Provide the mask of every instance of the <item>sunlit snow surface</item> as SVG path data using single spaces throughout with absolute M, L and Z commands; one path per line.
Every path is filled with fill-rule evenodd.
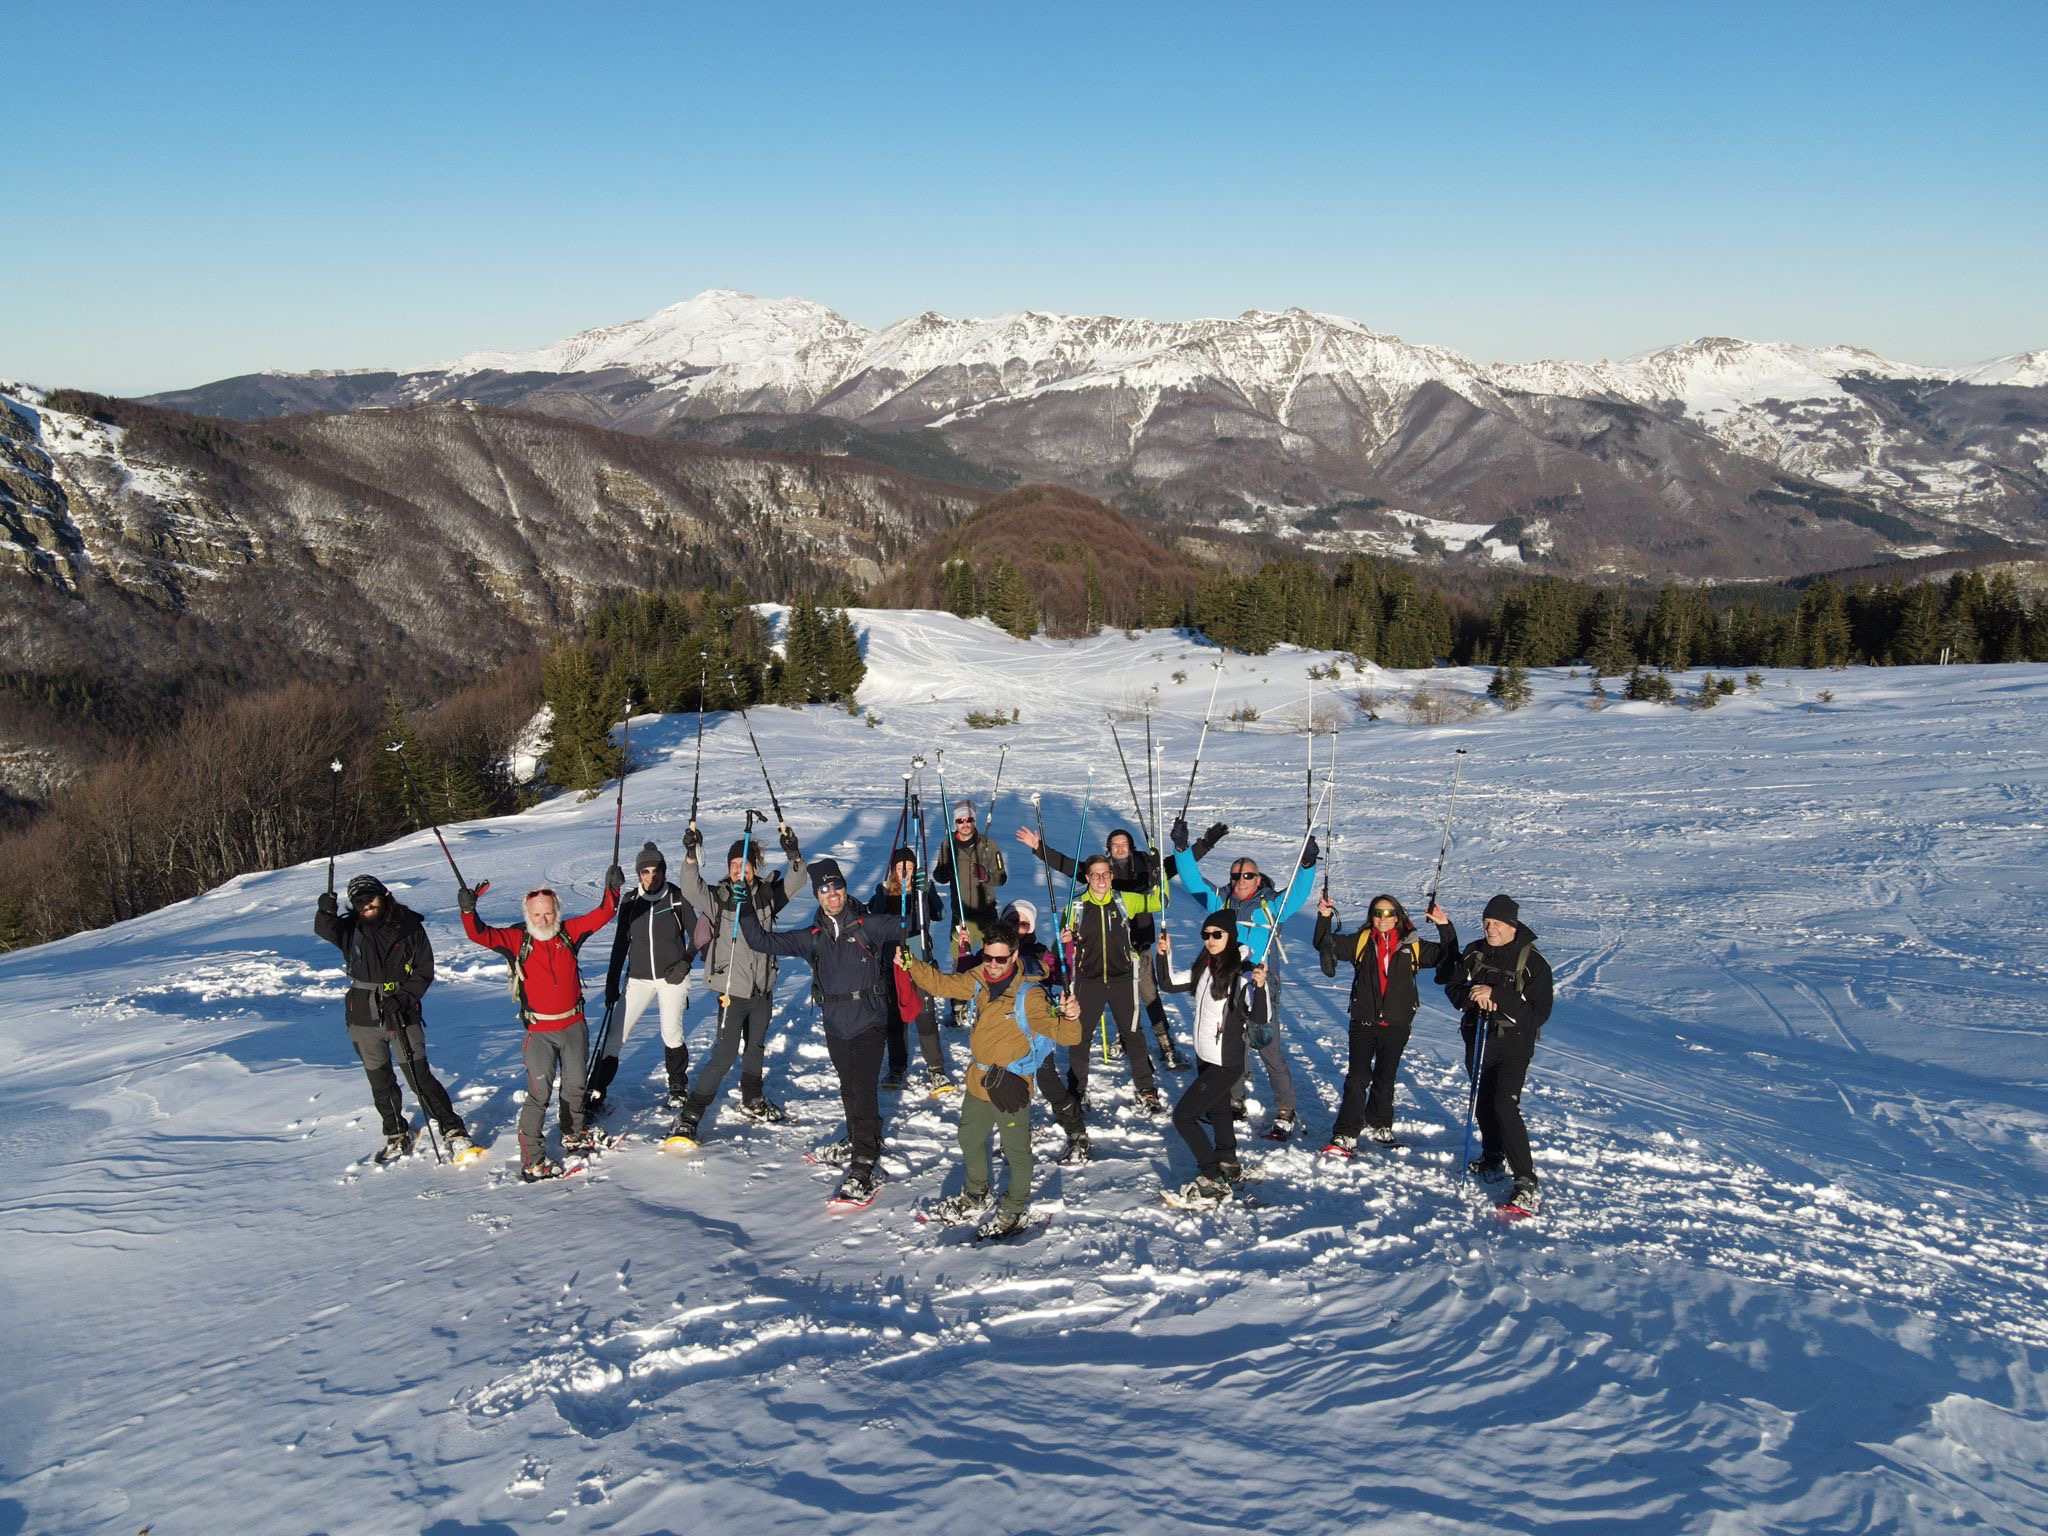
M 838 1133 L 838 1102 L 800 971 L 784 975 L 769 1081 L 804 1123 L 757 1130 L 722 1103 L 695 1160 L 657 1154 L 657 1031 L 642 1020 L 621 1078 L 635 1139 L 576 1182 L 522 1188 L 508 1155 L 521 1073 L 502 964 L 460 940 L 448 872 L 430 835 L 342 861 L 341 876 L 375 870 L 426 912 L 444 971 L 427 1004 L 432 1059 L 494 1157 L 476 1169 L 366 1165 L 377 1129 L 341 1024 L 337 959 L 309 930 L 323 865 L 251 877 L 144 920 L 0 960 L 0 1261 L 10 1362 L 0 1381 L 0 1531 L 440 1532 L 930 1529 L 1831 1532 L 2048 1528 L 2045 1234 L 2048 668 L 1773 674 L 1709 712 L 1585 704 L 1586 680 L 1541 672 L 1531 708 L 1450 728 L 1399 725 L 1402 673 L 1318 685 L 1318 712 L 1369 687 L 1383 719 L 1351 714 L 1339 742 L 1334 893 L 1349 922 L 1381 888 L 1415 902 L 1435 858 L 1454 747 L 1470 749 L 1445 897 L 1468 937 L 1495 889 L 1517 893 L 1560 982 L 1526 1101 L 1550 1206 L 1540 1222 L 1502 1229 L 1452 1176 L 1464 1108 L 1448 1010 L 1430 994 L 1405 1067 L 1398 1117 L 1407 1152 L 1318 1163 L 1343 1067 L 1343 995 L 1310 961 L 1308 913 L 1288 925 L 1287 1033 L 1312 1137 L 1264 1156 L 1263 1209 L 1195 1219 L 1155 1204 L 1159 1183 L 1191 1174 L 1177 1138 L 1133 1116 L 1122 1068 L 1097 1068 L 1097 1163 L 1038 1172 L 1045 1231 L 1009 1248 L 946 1243 L 911 1212 L 960 1182 L 951 1108 L 912 1096 L 890 1106 L 890 1181 L 870 1212 L 834 1218 L 803 1148 Z M 1038 786 L 1049 835 L 1071 847 L 1094 767 L 1088 838 L 1134 820 L 1103 712 L 1156 700 L 1167 818 L 1179 805 L 1210 684 L 1209 653 L 1172 634 L 1028 645 L 944 615 L 866 615 L 874 725 L 825 707 L 751 717 L 807 852 L 837 856 L 867 889 L 894 834 L 910 753 L 946 748 L 947 789 L 986 801 L 1000 743 L 1010 744 L 998 821 L 1006 839 Z M 1306 654 L 1230 659 L 1215 713 L 1257 707 L 1251 727 L 1211 731 L 1190 817 L 1239 827 L 1217 853 L 1284 863 L 1301 835 Z M 490 917 L 510 918 L 508 893 L 546 882 L 594 899 L 614 817 L 611 795 L 449 831 Z M 637 720 L 624 832 L 679 853 L 695 718 Z M 702 818 L 715 848 L 768 796 L 737 716 L 707 725 Z M 1017 848 L 1008 893 L 1044 899 L 1041 867 Z M 1005 731 L 968 730 L 972 708 L 1022 711 Z M 1196 904 L 1177 899 L 1169 926 L 1191 948 Z M 1142 720 L 1123 739 L 1142 784 Z M 1432 674 L 1476 694 L 1485 673 Z

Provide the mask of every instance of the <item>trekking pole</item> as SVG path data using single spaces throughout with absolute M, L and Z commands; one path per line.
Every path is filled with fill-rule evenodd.
M 1053 870 L 1050 861 L 1044 858 L 1042 850 L 1047 847 L 1042 812 L 1042 795 L 1034 790 L 1029 797 L 1029 802 L 1033 808 L 1047 893 L 1047 919 L 1055 924 L 1054 935 L 1055 945 L 1059 943 L 1058 917 L 1059 909 L 1054 890 Z M 1048 955 L 1059 954 L 1061 959 L 1057 990 L 1064 994 L 1066 977 L 1063 952 L 1048 945 Z
M 695 762 L 693 777 L 692 796 L 688 824 L 691 828 L 695 829 L 699 806 L 699 793 L 701 778 L 703 727 L 708 681 L 708 651 L 700 651 L 700 689 L 697 716 Z
M 1109 719 L 1113 739 L 1121 767 L 1132 795 L 1140 832 L 1144 837 L 1149 851 L 1153 838 L 1152 830 L 1147 821 L 1144 801 L 1139 795 L 1122 745 L 1113 714 Z
M 1443 869 L 1451 841 L 1455 802 L 1467 748 L 1456 748 L 1454 775 L 1447 806 L 1446 819 L 1441 846 L 1427 898 L 1427 906 L 1437 905 Z
M 405 1028 L 402 1024 L 392 1031 L 393 1038 L 399 1049 L 399 1059 L 407 1081 L 412 1085 L 415 1098 L 419 1102 L 422 1115 L 437 1163 L 445 1163 L 434 1120 L 420 1091 L 416 1067 L 417 1059 L 412 1053 L 410 1044 L 405 1035 Z
M 1334 862 L 1334 822 L 1335 810 L 1334 789 L 1337 771 L 1337 732 L 1333 730 L 1331 734 L 1331 752 L 1326 789 L 1328 808 L 1326 822 L 1326 848 L 1324 856 L 1324 874 L 1322 895 L 1325 900 L 1329 898 L 1331 886 L 1331 868 Z
M 1068 894 L 1070 902 L 1075 898 L 1075 892 L 1080 882 L 1080 866 L 1085 847 L 1088 822 L 1092 805 L 1092 785 L 1094 770 L 1092 763 L 1088 771 L 1087 785 L 1075 851 L 1073 869 L 1069 876 Z
M 921 778 L 927 763 L 922 755 L 913 757 L 913 767 L 919 779 L 911 791 L 911 823 L 918 838 L 919 872 L 930 878 L 929 839 L 923 808 Z M 920 897 L 917 903 L 918 922 L 912 932 L 917 941 L 915 956 L 927 963 L 934 963 L 930 952 L 928 906 Z
M 1305 827 L 1312 831 L 1313 817 L 1313 774 L 1314 770 L 1313 753 L 1314 723 L 1313 704 L 1313 678 L 1307 685 L 1306 698 L 1305 745 L 1306 749 L 1305 810 Z
M 1487 1015 L 1482 1010 L 1477 1023 L 1472 1059 L 1469 1065 L 1470 1083 L 1463 1144 L 1458 1167 L 1453 1170 L 1453 1183 L 1463 1177 L 1469 1166 L 1471 1150 L 1471 1138 L 1475 1114 L 1478 1085 L 1483 1068 L 1483 1060 L 1488 1031 Z
M 329 895 L 335 894 L 336 839 L 338 824 L 338 792 L 343 763 L 337 758 L 330 762 L 330 821 L 328 839 L 328 860 L 326 890 Z
M 1007 753 L 1007 742 L 1000 749 L 998 766 L 991 794 L 987 822 L 989 833 L 993 838 L 996 819 L 996 804 L 999 797 L 1004 765 Z
M 733 687 L 735 703 L 762 771 L 777 823 L 779 827 L 787 824 L 775 793 L 767 764 L 752 730 L 744 706 L 738 703 L 738 691 L 729 668 L 727 674 L 728 683 Z
M 943 749 L 938 749 L 934 760 L 941 802 L 941 815 L 945 830 L 947 855 L 953 878 L 949 885 L 949 909 L 951 925 L 948 935 L 949 954 L 956 964 L 960 956 L 957 937 L 961 924 L 961 890 L 964 880 L 959 858 L 960 846 L 955 832 L 944 780 Z
M 401 741 L 395 738 L 387 745 L 386 750 L 396 756 L 409 794 L 413 801 L 416 814 L 430 826 L 460 886 L 467 885 L 439 827 L 427 813 L 424 802 L 411 775 L 404 756 Z
M 1311 810 L 1310 817 L 1311 830 L 1305 832 L 1291 869 L 1298 873 L 1302 857 L 1305 855 L 1307 842 L 1312 835 L 1312 828 L 1315 811 L 1322 809 L 1322 802 L 1328 800 L 1331 786 L 1326 782 L 1321 799 Z M 1268 911 L 1271 922 L 1269 948 L 1278 950 L 1283 964 L 1287 958 L 1277 916 Z M 1289 879 L 1290 886 L 1295 875 L 1290 874 Z
M 620 860 L 623 812 L 623 792 L 628 769 L 628 736 L 633 708 L 633 701 L 629 693 L 625 701 L 625 712 L 622 722 L 620 772 L 616 799 L 614 847 L 611 862 L 616 867 Z
M 1153 744 L 1151 710 L 1146 711 L 1146 729 L 1148 772 L 1148 792 L 1151 815 L 1151 825 L 1155 832 L 1160 826 L 1158 788 L 1161 775 L 1161 763 L 1159 754 L 1163 752 L 1163 743 L 1156 749 Z M 1151 849 L 1155 878 L 1155 887 L 1161 899 L 1162 913 L 1170 909 L 1171 883 L 1166 874 L 1165 863 L 1155 840 Z
M 1220 685 L 1223 662 L 1220 652 L 1214 667 L 1216 676 L 1212 684 L 1212 690 L 1196 752 L 1191 768 L 1189 779 L 1179 818 L 1184 821 L 1191 801 L 1193 789 L 1210 726 L 1217 689 Z

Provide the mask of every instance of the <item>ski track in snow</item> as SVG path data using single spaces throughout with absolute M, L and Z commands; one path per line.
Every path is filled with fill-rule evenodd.
M 1182 1214 L 1155 1197 L 1191 1171 L 1171 1127 L 1136 1113 L 1122 1064 L 1094 1068 L 1095 1163 L 1061 1169 L 1039 1108 L 1038 1232 L 995 1246 L 914 1221 L 916 1206 L 959 1187 L 955 1100 L 886 1095 L 888 1183 L 870 1211 L 827 1215 L 835 1174 L 801 1155 L 839 1132 L 837 1092 L 798 970 L 782 975 L 767 1080 L 802 1123 L 758 1128 L 739 1118 L 733 1077 L 696 1156 L 663 1156 L 654 1021 L 636 1025 L 619 1085 L 628 1142 L 561 1184 L 520 1186 L 511 1141 L 523 1083 L 500 962 L 463 942 L 430 833 L 342 863 L 378 872 L 427 916 L 440 968 L 427 1008 L 431 1060 L 491 1156 L 470 1169 L 369 1162 L 378 1128 L 339 1019 L 342 972 L 309 928 L 324 863 L 252 877 L 122 927 L 0 959 L 11 1010 L 0 1040 L 0 1268 L 16 1361 L 0 1395 L 0 1530 L 607 1531 L 872 1524 L 1082 1532 L 1161 1528 L 1648 1529 L 1721 1532 L 2048 1529 L 2048 1285 L 2040 1261 L 2048 1146 L 2040 957 L 2048 668 L 1784 674 L 1704 715 L 1634 705 L 1584 712 L 1583 682 L 1544 673 L 1529 711 L 1436 729 L 1354 721 L 1341 739 L 1333 893 L 1349 925 L 1379 889 L 1415 900 L 1434 862 L 1452 746 L 1471 748 L 1444 897 L 1467 940 L 1493 890 L 1515 891 L 1559 982 L 1526 1099 L 1547 1204 L 1540 1220 L 1504 1228 L 1460 1167 L 1465 1090 L 1452 1015 L 1430 989 L 1402 1073 L 1399 1152 L 1320 1159 L 1345 1064 L 1344 992 L 1314 967 L 1311 908 L 1288 925 L 1283 1010 L 1307 1139 L 1246 1142 L 1263 1208 Z M 1011 744 L 999 819 L 1015 894 L 1044 904 L 1042 866 L 1009 838 L 1035 785 L 1055 844 L 1073 848 L 1094 765 L 1087 843 L 1135 819 L 1102 712 L 1156 700 L 1163 818 L 1179 809 L 1214 655 L 1171 634 L 1029 645 L 944 615 L 866 615 L 873 727 L 833 710 L 761 710 L 752 719 L 807 853 L 838 856 L 865 893 L 894 834 L 909 754 L 946 748 L 948 788 L 985 804 L 999 744 Z M 1189 820 L 1237 828 L 1219 852 L 1284 865 L 1300 839 L 1302 739 L 1273 725 L 1301 709 L 1308 654 L 1229 658 L 1216 715 L 1256 699 L 1259 724 L 1211 730 Z M 595 898 L 608 845 L 610 798 L 447 830 L 466 872 Z M 680 852 L 695 720 L 636 723 L 626 835 Z M 707 725 L 703 822 L 711 845 L 766 793 L 736 717 Z M 967 708 L 1016 704 L 1018 727 L 968 731 Z M 1177 891 L 1169 926 L 1184 951 L 1201 914 Z M 689 1012 L 692 1048 L 708 1048 L 714 1004 Z M 1124 739 L 1142 783 L 1142 721 Z

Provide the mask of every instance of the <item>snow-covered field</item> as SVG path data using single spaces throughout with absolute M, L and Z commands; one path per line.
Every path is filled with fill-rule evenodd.
M 1039 1172 L 1045 1230 L 1009 1247 L 944 1242 L 911 1211 L 960 1182 L 949 1107 L 914 1096 L 889 1105 L 892 1179 L 871 1211 L 833 1218 L 803 1148 L 838 1133 L 837 1099 L 800 970 L 784 975 L 769 1081 L 804 1123 L 759 1130 L 722 1104 L 694 1160 L 634 1140 L 578 1181 L 521 1187 L 508 1149 L 521 1072 L 502 963 L 461 940 L 447 868 L 429 834 L 341 863 L 381 874 L 428 916 L 444 976 L 426 1000 L 432 1060 L 494 1156 L 479 1168 L 365 1167 L 376 1125 L 341 1023 L 338 959 L 309 930 L 322 865 L 254 876 L 123 927 L 0 959 L 0 1287 L 8 1344 L 0 1391 L 0 1532 L 695 1532 L 734 1529 L 1504 1531 L 1813 1532 L 2048 1529 L 2048 1099 L 2047 668 L 1775 674 L 1706 714 L 1647 705 L 1585 710 L 1585 682 L 1539 673 L 1530 709 L 1436 729 L 1352 717 L 1339 739 L 1334 895 L 1351 923 L 1381 888 L 1416 902 L 1435 857 L 1454 747 L 1470 749 L 1445 898 L 1468 938 L 1494 890 L 1516 893 L 1560 984 L 1526 1100 L 1549 1205 L 1542 1220 L 1504 1229 L 1453 1175 L 1464 1103 L 1451 1014 L 1431 995 L 1406 1064 L 1398 1117 L 1409 1150 L 1332 1167 L 1315 1159 L 1343 1073 L 1343 995 L 1309 960 L 1310 915 L 1289 924 L 1288 1037 L 1312 1138 L 1265 1154 L 1262 1209 L 1191 1218 L 1153 1198 L 1191 1173 L 1176 1137 L 1133 1114 L 1122 1069 L 1100 1070 L 1095 1164 Z M 940 614 L 868 614 L 867 722 L 824 708 L 752 716 L 806 851 L 839 857 L 865 892 L 890 845 L 910 754 L 945 747 L 948 789 L 985 801 L 1000 743 L 1010 744 L 998 822 L 1006 839 L 1039 786 L 1049 833 L 1071 847 L 1094 768 L 1089 841 L 1132 814 L 1103 713 L 1156 699 L 1168 815 L 1178 806 L 1210 681 L 1209 655 L 1175 634 L 1027 644 Z M 1228 661 L 1217 716 L 1254 703 L 1256 725 L 1212 731 L 1190 819 L 1239 827 L 1219 852 L 1284 862 L 1302 832 L 1304 673 L 1326 657 L 1290 651 Z M 449 831 L 499 921 L 527 885 L 597 892 L 614 816 L 610 796 Z M 680 854 L 695 721 L 636 722 L 625 834 Z M 737 716 L 706 729 L 703 823 L 717 849 L 767 795 Z M 621 1080 L 635 1133 L 663 1128 L 652 1018 L 637 1028 Z M 1044 897 L 1039 865 L 1017 848 L 1008 893 Z M 975 706 L 1023 713 L 1000 732 L 963 725 Z M 1178 900 L 1171 929 L 1190 946 L 1199 912 Z

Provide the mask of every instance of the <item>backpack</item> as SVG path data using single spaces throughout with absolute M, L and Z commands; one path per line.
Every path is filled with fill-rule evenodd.
M 522 931 L 520 943 L 516 954 L 507 956 L 510 966 L 509 987 L 523 1020 L 529 1013 L 524 987 L 525 979 L 524 966 L 534 947 L 535 942 L 530 931 Z M 567 940 L 572 956 L 579 956 L 582 945 L 589 935 L 582 938 Z
M 712 935 L 712 927 L 708 916 L 698 911 L 672 882 L 667 888 L 671 903 L 671 915 L 675 918 L 686 957 L 686 964 L 693 964 L 698 955 L 708 948 Z M 689 914 L 688 921 L 684 917 L 684 912 Z

